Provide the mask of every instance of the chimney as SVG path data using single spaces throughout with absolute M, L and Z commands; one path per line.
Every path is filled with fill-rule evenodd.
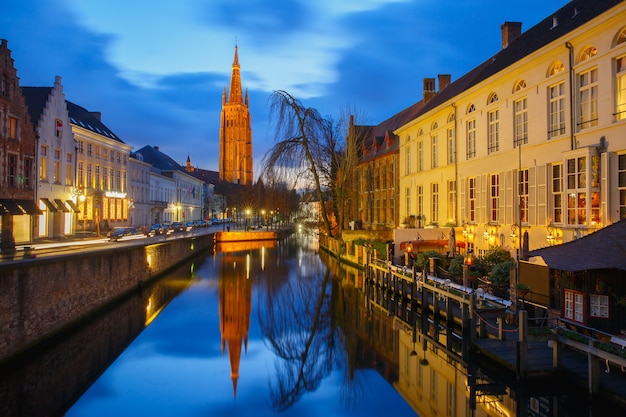
M 93 116 L 99 121 L 101 121 L 101 112 L 88 112 Z
M 155 145 L 155 146 L 152 147 L 157 151 L 159 151 L 159 146 Z
M 449 74 L 439 74 L 438 77 L 438 90 L 439 92 L 446 88 L 450 83 L 451 79 L 451 75 Z
M 424 104 L 428 103 L 435 95 L 435 79 L 433 78 L 424 78 L 423 81 L 423 98 Z
M 502 47 L 503 49 L 507 47 L 516 39 L 521 35 L 522 27 L 522 22 L 505 22 L 501 25 L 502 43 Z

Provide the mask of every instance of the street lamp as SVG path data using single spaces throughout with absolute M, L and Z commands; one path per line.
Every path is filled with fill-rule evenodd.
M 246 209 L 245 214 L 245 230 L 248 231 L 248 219 L 251 213 L 251 211 L 250 209 Z

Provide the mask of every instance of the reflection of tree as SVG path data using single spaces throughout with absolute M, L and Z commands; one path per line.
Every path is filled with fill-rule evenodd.
M 283 285 L 277 293 L 266 292 L 266 300 L 260 302 L 259 313 L 259 322 L 266 341 L 278 357 L 276 364 L 276 382 L 270 387 L 272 404 L 275 409 L 282 411 L 290 407 L 305 393 L 316 389 L 324 377 L 329 374 L 333 366 L 334 338 L 331 323 L 330 298 L 330 270 L 323 273 L 293 279 Z
M 357 323 L 351 323 L 359 307 L 352 305 L 358 303 L 353 288 L 345 299 L 340 279 L 335 280 L 339 268 L 327 268 L 319 259 L 315 252 L 301 249 L 296 257 L 301 266 L 298 270 L 303 273 L 284 282 L 277 287 L 268 279 L 265 293 L 261 296 L 258 309 L 259 321 L 266 342 L 278 357 L 275 363 L 275 377 L 270 386 L 271 403 L 277 411 L 284 411 L 294 404 L 306 393 L 317 389 L 323 379 L 329 375 L 335 365 L 344 370 L 344 379 L 341 389 L 341 398 L 347 404 L 354 404 L 364 391 L 355 372 L 358 367 L 358 340 L 356 328 Z

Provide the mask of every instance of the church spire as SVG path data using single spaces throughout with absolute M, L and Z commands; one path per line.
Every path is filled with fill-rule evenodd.
M 243 103 L 242 98 L 242 90 L 240 74 L 240 67 L 238 57 L 238 47 L 239 46 L 235 45 L 234 60 L 232 66 L 232 71 L 230 87 L 229 96 L 229 103 L 232 104 L 239 103 Z

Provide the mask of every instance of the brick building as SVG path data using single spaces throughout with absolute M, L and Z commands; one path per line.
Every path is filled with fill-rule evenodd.
M 0 45 L 0 215 L 2 227 L 2 233 L 0 243 L 4 252 L 10 252 L 14 250 L 15 242 L 26 242 L 32 239 L 37 220 L 37 215 L 42 214 L 35 202 L 35 167 L 37 144 L 37 138 L 31 124 L 24 98 L 22 94 L 16 69 L 9 49 L 7 40 L 2 39 Z
M 232 74 L 229 92 L 227 101 L 227 92 L 225 86 L 222 98 L 222 108 L 220 122 L 220 149 L 219 176 L 220 180 L 235 184 L 252 185 L 253 179 L 252 136 L 251 122 L 248 104 L 249 99 L 247 89 L 244 97 L 242 91 L 237 47 L 235 47 L 234 61 L 232 65 Z

